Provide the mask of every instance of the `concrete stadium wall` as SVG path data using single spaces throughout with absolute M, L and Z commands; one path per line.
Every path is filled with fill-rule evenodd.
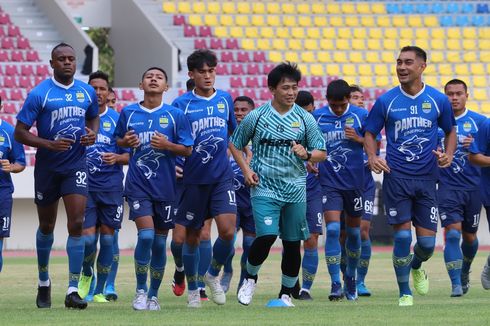
M 161 67 L 166 70 L 169 78 L 169 85 L 173 85 L 173 81 L 177 76 L 177 49 L 152 20 L 145 14 L 143 10 L 137 2 L 132 0 L 119 0 L 117 1 L 112 1 L 112 26 L 110 36 L 110 42 L 114 50 L 115 60 L 115 71 L 114 84 L 120 87 L 137 87 L 141 79 L 142 74 L 148 67 L 155 66 Z M 139 22 L 133 24 L 129 22 Z
M 75 1 L 71 0 L 62 0 L 65 6 L 67 6 L 70 10 L 71 17 L 76 21 L 78 21 L 81 26 L 88 27 L 111 27 L 111 4 L 112 0 L 79 0 Z

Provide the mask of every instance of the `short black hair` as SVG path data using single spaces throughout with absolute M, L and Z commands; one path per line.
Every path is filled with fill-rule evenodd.
M 213 51 L 206 49 L 200 49 L 193 52 L 187 59 L 187 66 L 189 71 L 192 71 L 196 69 L 201 69 L 205 64 L 210 67 L 216 67 L 218 62 L 217 56 Z
M 458 79 L 453 79 L 451 80 L 445 84 L 444 88 L 444 92 L 446 92 L 447 87 L 450 85 L 463 85 L 465 92 L 469 91 L 468 90 L 467 84 L 462 80 Z
M 106 81 L 108 86 L 109 84 L 109 78 L 108 74 L 102 71 L 99 70 L 94 72 L 89 75 L 89 79 L 88 82 L 90 83 L 91 80 L 96 79 L 102 79 Z
M 109 87 L 108 90 L 109 93 L 114 93 L 115 96 L 115 92 L 113 88 L 111 87 Z
M 351 89 L 349 85 L 345 80 L 341 79 L 337 79 L 329 83 L 327 87 L 326 95 L 326 99 L 329 100 L 341 101 L 345 98 L 349 99 L 350 97 Z
M 51 52 L 51 57 L 53 57 L 55 51 L 59 48 L 64 47 L 68 47 L 75 51 L 73 47 L 70 45 L 66 43 L 62 42 L 53 47 L 52 51 Z
M 314 105 L 314 98 L 311 93 L 307 91 L 301 90 L 300 92 L 299 90 L 297 97 L 295 101 L 296 104 L 304 108 L 305 107 L 311 104 Z
M 425 62 L 427 62 L 427 53 L 421 48 L 417 46 L 404 46 L 400 51 L 400 53 L 405 52 L 414 52 L 416 56 L 420 58 Z
M 147 72 L 151 70 L 158 70 L 163 73 L 163 74 L 165 77 L 166 81 L 168 81 L 168 77 L 166 71 L 162 68 L 154 66 L 155 67 L 151 67 L 147 69 L 146 69 L 142 75 L 142 80 L 143 80 Z
M 254 108 L 255 108 L 255 104 L 253 100 L 250 97 L 246 96 L 239 96 L 235 98 L 233 102 L 234 103 L 238 101 L 241 101 L 246 102 Z
M 358 92 L 363 93 L 363 92 L 360 86 L 353 84 L 351 84 L 350 87 L 350 93 Z
M 286 78 L 292 79 L 298 83 L 301 79 L 301 73 L 296 64 L 287 61 L 278 65 L 271 70 L 268 75 L 267 80 L 267 85 L 272 88 L 276 88 L 278 84 Z
M 195 83 L 194 79 L 191 78 L 186 81 L 186 89 L 188 92 L 193 90 L 195 87 Z

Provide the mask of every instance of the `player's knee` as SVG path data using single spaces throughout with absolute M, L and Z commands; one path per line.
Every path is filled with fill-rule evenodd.
M 260 237 L 259 237 L 254 241 L 254 245 L 256 241 L 258 245 L 259 244 L 263 244 L 262 245 L 261 247 L 264 249 L 270 249 L 274 243 L 276 241 L 277 237 L 276 235 L 265 235 Z
M 328 223 L 326 227 L 326 233 L 327 237 L 336 238 L 338 239 L 340 236 L 340 223 L 338 222 L 330 222 L 332 223 Z
M 138 231 L 138 242 L 142 245 L 150 247 L 152 245 L 154 237 L 154 233 L 155 234 L 153 229 L 142 229 Z
M 399 230 L 394 233 L 394 241 L 395 245 L 406 245 L 407 243 L 409 246 L 412 240 L 411 230 Z
M 461 238 L 461 232 L 455 229 L 452 229 L 446 232 L 446 242 L 449 243 L 459 244 L 459 242 Z
M 346 229 L 347 237 L 353 238 L 352 237 L 356 238 L 359 237 L 360 239 L 360 233 L 361 235 L 360 228 L 358 227 L 351 227 L 347 226 Z
M 82 235 L 83 227 L 83 219 L 77 220 L 79 219 L 75 220 L 70 220 L 68 223 L 68 232 L 70 236 L 80 236 Z
M 463 232 L 462 237 L 463 237 L 463 241 L 467 243 L 472 243 L 478 240 L 477 235 L 477 233 Z
M 422 237 L 417 237 L 417 242 L 414 248 L 414 252 L 415 254 L 421 261 L 425 261 L 429 259 L 432 255 L 434 251 L 435 245 L 435 236 L 420 236 Z

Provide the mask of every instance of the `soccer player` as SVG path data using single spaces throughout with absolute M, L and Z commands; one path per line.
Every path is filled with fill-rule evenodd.
M 306 166 L 307 170 L 306 185 L 306 196 L 307 200 L 306 209 L 306 217 L 310 234 L 309 238 L 303 242 L 304 252 L 304 256 L 302 260 L 302 282 L 300 287 L 299 280 L 295 286 L 294 290 L 292 294 L 293 298 L 301 300 L 312 300 L 310 292 L 317 270 L 319 261 L 318 254 L 318 237 L 322 234 L 323 222 L 322 197 L 321 192 L 321 186 L 319 181 L 318 168 L 317 164 L 309 164 L 307 161 Z M 306 91 L 299 91 L 295 103 L 311 114 L 315 108 L 314 105 L 314 99 L 310 92 Z
M 119 116 L 117 112 L 107 106 L 107 98 L 109 86 L 108 75 L 100 70 L 89 75 L 89 84 L 95 89 L 99 106 L 99 131 L 95 144 L 87 148 L 87 156 L 89 193 L 83 226 L 83 236 L 85 241 L 84 260 L 82 271 L 78 286 L 80 296 L 88 301 L 103 303 L 108 302 L 104 294 L 106 283 L 113 261 L 113 247 L 115 230 L 120 230 L 123 214 L 123 176 L 122 165 L 127 164 L 129 159 L 129 153 L 119 148 L 113 135 Z M 97 260 L 97 275 L 94 291 L 90 291 L 93 277 L 93 267 L 96 255 L 98 237 L 100 241 L 100 249 Z
M 246 275 L 246 263 L 252 242 L 255 238 L 255 226 L 252 211 L 250 197 L 250 189 L 246 184 L 241 170 L 232 155 L 229 157 L 234 174 L 234 188 L 237 200 L 237 223 L 236 228 L 242 230 L 242 247 L 243 251 L 240 262 L 241 268 L 239 283 L 239 287 Z M 255 107 L 254 101 L 249 96 L 238 96 L 234 101 L 234 113 L 238 126 L 243 120 Z M 223 268 L 223 273 L 220 282 L 225 293 L 228 291 L 233 273 L 232 263 L 235 252 L 234 248 L 232 253 L 228 258 Z M 253 155 L 248 145 L 244 153 L 246 161 L 250 162 Z
M 268 75 L 268 87 L 274 97 L 271 101 L 248 114 L 234 133 L 231 139 L 231 151 L 244 176 L 245 181 L 251 188 L 251 201 L 257 236 L 252 244 L 247 261 L 247 272 L 238 293 L 238 301 L 245 306 L 251 303 L 256 286 L 259 271 L 278 235 L 280 235 L 283 244 L 282 277 L 279 299 L 272 303 L 287 307 L 294 306 L 291 300 L 291 294 L 297 281 L 301 262 L 301 240 L 306 240 L 309 235 L 306 217 L 306 174 L 305 161 L 316 163 L 326 159 L 325 142 L 313 117 L 303 109 L 295 104 L 301 74 L 295 64 L 283 63 L 275 67 Z M 240 151 L 252 141 L 253 157 L 249 166 Z
M 340 219 L 343 210 L 344 212 L 346 229 L 346 250 L 345 295 L 348 300 L 357 300 L 356 279 L 356 271 L 359 260 L 361 247 L 360 230 L 360 221 L 363 214 L 363 192 L 364 186 L 363 145 L 364 139 L 361 132 L 367 114 L 366 110 L 354 106 L 349 103 L 350 93 L 350 85 L 345 81 L 341 79 L 331 82 L 327 87 L 326 97 L 329 105 L 312 112 L 325 138 L 328 156 L 327 160 L 319 165 L 319 172 L 322 189 L 323 214 L 326 225 L 326 235 L 325 254 L 328 270 L 331 277 L 331 293 L 328 298 L 332 301 L 339 300 L 343 297 L 340 276 L 340 258 L 341 254 L 340 235 Z
M 51 283 L 48 272 L 49 258 L 53 242 L 53 233 L 56 220 L 59 197 L 63 198 L 67 214 L 69 235 L 66 246 L 69 264 L 69 278 L 68 289 L 65 300 L 65 307 L 70 308 L 83 309 L 87 308 L 87 302 L 80 297 L 77 289 L 84 252 L 84 241 L 82 237 L 83 222 L 88 191 L 87 184 L 87 169 L 85 147 L 94 144 L 99 125 L 97 97 L 93 88 L 85 83 L 75 79 L 76 60 L 74 48 L 65 43 L 61 43 L 52 48 L 50 64 L 53 69 L 53 77 L 40 83 L 31 91 L 18 115 L 15 130 L 15 139 L 21 143 L 37 148 L 34 177 L 35 181 L 35 199 L 39 220 L 39 228 L 36 235 L 36 241 L 39 276 L 38 292 L 36 303 L 39 308 L 49 308 L 51 304 Z M 30 132 L 30 128 L 36 122 L 38 135 Z
M 355 85 L 350 85 L 351 92 L 349 102 L 353 105 L 362 108 L 364 108 L 364 97 L 362 89 L 359 86 Z
M 174 228 L 175 172 L 175 155 L 186 156 L 191 154 L 193 142 L 189 123 L 182 111 L 162 103 L 163 94 L 167 89 L 167 73 L 159 67 L 151 67 L 143 73 L 140 87 L 144 92 L 144 98 L 142 102 L 127 106 L 122 111 L 114 133 L 116 137 L 118 146 L 131 148 L 131 154 L 125 187 L 125 196 L 130 208 L 129 218 L 135 222 L 138 230 L 138 239 L 134 254 L 136 281 L 136 293 L 133 303 L 134 310 L 160 310 L 158 298 L 158 291 L 163 277 L 166 261 L 166 243 L 168 230 Z M 147 287 L 148 269 L 150 269 L 150 288 Z
M 116 110 L 116 108 L 117 100 L 116 95 L 114 91 L 110 86 L 108 89 L 107 102 L 107 106 L 115 110 Z
M 486 119 L 481 125 L 474 142 L 471 143 L 470 150 L 469 159 L 472 164 L 482 167 L 481 172 L 481 183 L 480 188 L 482 203 L 485 208 L 489 226 L 490 228 L 490 152 L 490 119 Z M 490 254 L 481 274 L 481 282 L 484 289 L 490 290 Z
M 457 125 L 457 146 L 451 166 L 445 169 L 441 169 L 437 194 L 439 213 L 441 224 L 445 229 L 445 237 L 444 258 L 446 266 L 452 285 L 451 297 L 460 297 L 469 290 L 469 276 L 471 264 L 477 252 L 478 246 L 477 232 L 482 205 L 480 193 L 480 168 L 471 165 L 468 160 L 469 148 L 477 133 L 480 125 L 485 121 L 486 117 L 466 108 L 466 102 L 468 98 L 468 92 L 466 83 L 458 79 L 453 79 L 446 84 L 444 88 L 445 93 L 451 102 Z M 461 234 L 463 240 L 460 246 Z
M 208 50 L 196 50 L 187 58 L 188 74 L 195 82 L 195 90 L 186 93 L 174 100 L 173 105 L 181 109 L 190 121 L 195 142 L 195 146 L 191 156 L 185 159 L 183 171 L 183 181 L 184 187 L 179 203 L 176 219 L 176 223 L 185 226 L 185 239 L 182 249 L 182 255 L 184 270 L 188 286 L 188 307 L 199 308 L 201 305 L 197 282 L 197 275 L 200 258 L 199 251 L 200 235 L 205 219 L 212 216 L 217 223 L 219 235 L 213 247 L 212 261 L 203 279 L 211 292 L 211 298 L 217 304 L 221 305 L 226 303 L 226 296 L 220 284 L 218 277 L 221 268 L 233 249 L 236 220 L 236 200 L 233 185 L 233 173 L 227 156 L 228 136 L 237 127 L 233 112 L 232 100 L 229 94 L 214 88 L 216 74 L 217 58 L 213 52 Z
M 368 163 L 372 171 L 379 173 L 384 172 L 383 189 L 384 200 L 388 221 L 394 228 L 393 264 L 399 288 L 399 306 L 413 306 L 413 297 L 409 285 L 409 275 L 411 269 L 415 290 L 423 296 L 428 292 L 429 284 L 427 274 L 421 267 L 422 262 L 426 261 L 433 255 L 438 219 L 438 214 L 436 194 L 436 184 L 439 167 L 446 168 L 451 165 L 456 144 L 455 122 L 450 102 L 446 96 L 423 82 L 422 75 L 426 67 L 427 53 L 417 46 L 407 46 L 402 48 L 396 62 L 396 70 L 400 86 L 394 88 L 378 98 L 369 114 L 365 126 L 365 147 L 368 157 Z M 386 160 L 376 155 L 376 137 L 385 126 L 387 141 Z M 445 152 L 437 148 L 437 136 L 438 128 L 442 129 L 445 135 Z M 417 237 L 413 258 L 410 252 L 412 223 L 415 228 Z
M 0 207 L 0 272 L 2 271 L 3 263 L 2 253 L 3 247 L 3 239 L 10 237 L 10 233 L 13 201 L 12 194 L 14 190 L 14 186 L 11 177 L 11 173 L 21 173 L 25 168 L 26 163 L 25 156 L 24 147 L 14 139 L 14 127 L 0 118 L 0 197 L 2 200 Z M 0 112 L 2 108 L 2 99 L 0 96 Z

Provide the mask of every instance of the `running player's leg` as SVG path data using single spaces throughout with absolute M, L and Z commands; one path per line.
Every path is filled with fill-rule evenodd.
M 106 286 L 104 290 L 105 295 L 107 300 L 112 301 L 116 301 L 118 297 L 116 291 L 115 282 L 118 270 L 120 255 L 119 245 L 118 244 L 119 230 L 115 230 L 114 234 L 113 243 L 113 252 L 111 268 L 106 282 Z
M 489 290 L 490 288 L 490 253 L 487 258 L 487 260 L 483 268 L 481 275 L 481 282 L 484 289 Z M 490 206 L 485 204 L 484 208 L 486 212 L 489 229 L 490 229 Z
M 207 219 L 204 223 L 200 236 L 199 251 L 200 259 L 198 269 L 198 284 L 200 295 L 201 300 L 206 301 L 208 300 L 205 289 L 204 277 L 211 263 L 212 255 L 211 232 L 212 219 Z
M 94 267 L 97 251 L 97 237 L 96 233 L 97 217 L 97 207 L 96 200 L 94 197 L 95 193 L 89 192 L 87 200 L 87 205 L 85 211 L 85 215 L 82 234 L 84 242 L 84 259 L 82 265 L 82 271 L 78 285 L 78 292 L 81 298 L 91 301 L 91 298 L 86 298 L 90 291 L 90 290 L 94 275 Z
M 93 301 L 95 302 L 104 303 L 109 301 L 104 294 L 104 289 L 106 285 L 106 282 L 110 272 L 113 261 L 113 252 L 114 234 L 115 230 L 113 225 L 104 224 L 108 222 L 103 221 L 100 227 L 99 246 L 100 250 L 97 259 L 97 273 L 96 284 L 95 289 L 93 295 Z
M 0 220 L 2 223 L 0 227 L 0 272 L 2 271 L 3 263 L 2 250 L 3 252 L 3 242 L 4 238 L 8 238 L 10 235 L 12 208 L 13 201 L 11 193 L 2 193 L 3 197 L 2 196 L 2 201 L 0 204 Z
M 184 266 L 182 256 L 182 252 L 183 244 L 185 240 L 185 227 L 177 223 L 176 223 L 174 228 L 172 232 L 171 249 L 172 255 L 174 259 L 175 269 L 173 278 L 172 283 L 172 288 L 173 292 L 176 296 L 180 296 L 184 293 L 185 289 L 185 279 Z
M 365 286 L 365 278 L 368 272 L 369 265 L 371 256 L 371 242 L 369 233 L 370 229 L 371 221 L 365 220 L 364 217 L 361 221 L 361 254 L 357 268 L 357 279 L 356 279 L 358 295 L 361 296 L 371 296 L 371 291 Z

